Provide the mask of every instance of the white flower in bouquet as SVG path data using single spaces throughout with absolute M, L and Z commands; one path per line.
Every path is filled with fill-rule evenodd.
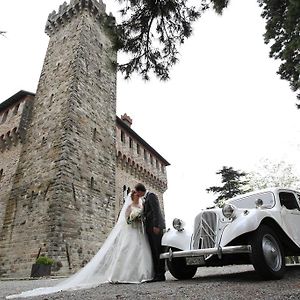
M 135 209 L 133 208 L 129 215 L 127 219 L 127 223 L 130 224 L 132 224 L 134 222 L 140 222 L 142 217 L 142 209 L 138 208 Z

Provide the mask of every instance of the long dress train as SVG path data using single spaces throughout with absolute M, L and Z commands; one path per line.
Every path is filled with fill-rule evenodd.
M 149 243 L 144 231 L 141 223 L 137 225 L 127 224 L 125 213 L 131 202 L 131 197 L 129 194 L 119 215 L 118 221 L 102 246 L 98 252 L 85 267 L 64 281 L 53 287 L 49 287 L 39 288 L 12 295 L 6 297 L 6 299 L 22 298 L 55 293 L 62 291 L 89 288 L 95 287 L 102 283 L 108 282 L 117 283 L 141 283 L 153 279 L 153 265 Z

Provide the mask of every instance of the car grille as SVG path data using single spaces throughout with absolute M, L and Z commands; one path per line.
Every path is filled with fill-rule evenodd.
M 200 249 L 211 248 L 215 247 L 216 243 L 217 225 L 217 216 L 215 212 L 209 211 L 204 211 L 199 214 L 195 219 L 194 230 L 194 234 L 193 249 Z

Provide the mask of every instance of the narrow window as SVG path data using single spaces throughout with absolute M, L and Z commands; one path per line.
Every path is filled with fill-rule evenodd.
M 91 189 L 95 188 L 94 187 L 94 177 L 91 177 Z
M 125 142 L 125 134 L 122 130 L 121 132 L 121 140 L 124 144 Z
M 123 188 L 123 204 L 125 201 L 125 199 L 127 195 L 127 191 L 126 193 L 127 189 L 126 185 L 124 185 Z
M 150 162 L 152 166 L 153 164 L 153 158 L 151 154 L 150 155 Z
M 133 141 L 131 137 L 129 139 L 129 147 L 132 148 L 133 146 Z
M 137 154 L 140 155 L 140 146 L 137 142 Z
M 147 161 L 147 152 L 144 148 L 144 160 Z
M 94 142 L 96 139 L 97 132 L 96 128 L 94 128 L 93 133 L 93 137 L 92 138 Z
M 3 176 L 3 169 L 1 169 L 0 172 L 0 182 Z
M 49 102 L 49 106 L 51 106 L 53 102 L 54 94 L 51 94 Z

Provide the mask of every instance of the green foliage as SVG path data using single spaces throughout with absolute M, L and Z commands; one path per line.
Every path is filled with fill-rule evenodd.
M 117 28 L 117 33 L 118 39 L 116 44 L 116 48 L 130 55 L 130 60 L 126 63 L 118 65 L 120 71 L 125 74 L 125 78 L 129 78 L 133 72 L 139 73 L 145 80 L 149 80 L 149 72 L 152 71 L 156 76 L 162 80 L 168 80 L 170 68 L 178 61 L 178 46 L 184 43 L 185 39 L 191 36 L 192 30 L 191 23 L 200 17 L 201 12 L 207 9 L 207 5 L 200 5 L 199 9 L 187 4 L 188 0 L 166 0 L 162 1 L 154 0 L 118 0 L 122 7 L 120 11 L 124 20 Z
M 263 8 L 262 16 L 266 21 L 266 31 L 264 35 L 265 43 L 271 44 L 270 57 L 281 60 L 282 64 L 280 65 L 278 73 L 282 79 L 288 80 L 293 91 L 298 92 L 297 98 L 300 100 L 300 81 L 299 77 L 300 73 L 300 0 L 258 0 L 259 4 Z M 299 109 L 300 105 L 297 105 Z
M 36 261 L 35 263 L 39 265 L 52 265 L 54 262 L 54 260 L 46 256 L 39 256 Z
M 242 194 L 249 191 L 248 190 L 244 188 L 247 187 L 248 181 L 242 178 L 247 176 L 247 173 L 236 170 L 235 170 L 231 167 L 222 166 L 224 167 L 220 170 L 216 172 L 217 175 L 221 175 L 222 179 L 223 186 L 213 186 L 206 189 L 206 191 L 210 193 L 211 192 L 215 194 L 219 194 L 219 196 L 213 201 L 217 204 L 221 201 L 227 200 L 237 195 Z
M 169 78 L 170 68 L 178 61 L 179 47 L 185 40 L 191 36 L 193 22 L 197 20 L 203 12 L 210 8 L 214 10 L 220 15 L 228 5 L 230 0 L 198 0 L 199 5 L 196 7 L 191 5 L 188 0 L 117 0 L 120 4 L 121 8 L 120 12 L 123 17 L 123 21 L 117 27 L 117 34 L 116 47 L 129 55 L 129 61 L 119 65 L 119 70 L 128 78 L 135 72 L 139 73 L 143 78 L 147 80 L 151 71 L 160 79 L 165 80 Z M 266 31 L 264 35 L 265 44 L 271 44 L 270 57 L 278 59 L 282 62 L 278 71 L 282 79 L 288 80 L 293 91 L 298 92 L 298 98 L 300 101 L 300 83 L 299 79 L 300 67 L 300 0 L 256 0 L 262 9 L 262 16 L 266 21 Z

